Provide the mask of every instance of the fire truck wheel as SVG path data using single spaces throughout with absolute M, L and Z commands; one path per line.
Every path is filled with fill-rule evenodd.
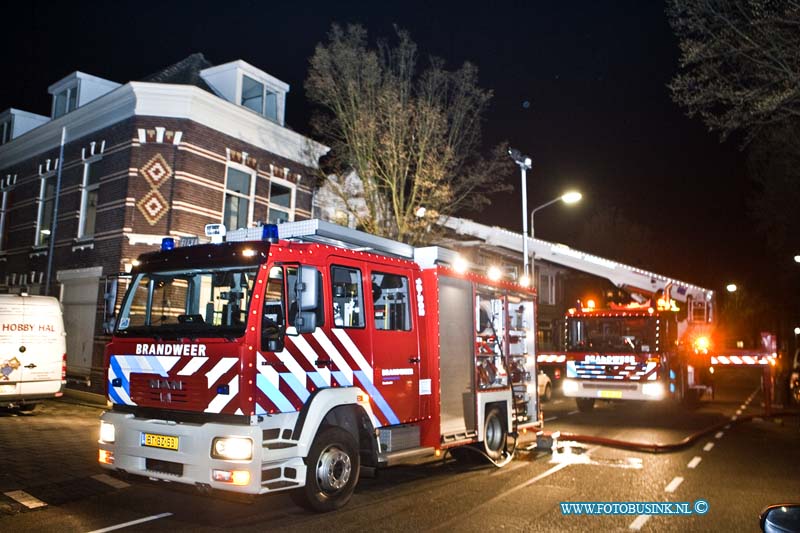
M 507 429 L 500 410 L 496 407 L 488 410 L 484 423 L 484 439 L 483 444 L 484 452 L 493 460 L 501 459 L 506 446 L 507 434 Z
M 292 492 L 292 498 L 299 506 L 319 512 L 327 512 L 341 508 L 349 501 L 359 477 L 360 461 L 357 443 L 350 433 L 337 427 L 321 428 L 314 440 L 306 460 L 307 470 L 305 486 Z
M 34 403 L 29 403 L 18 406 L 18 409 L 20 412 L 27 413 L 33 412 L 36 408 L 38 404 Z
M 576 403 L 579 411 L 584 412 L 588 412 L 592 410 L 594 406 L 595 402 L 595 398 L 576 398 Z

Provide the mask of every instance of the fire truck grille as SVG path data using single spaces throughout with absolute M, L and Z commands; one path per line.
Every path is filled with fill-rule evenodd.
M 138 405 L 144 407 L 168 407 L 180 409 L 185 409 L 193 407 L 202 407 L 207 405 L 208 390 L 206 377 L 201 375 L 169 377 L 165 378 L 156 374 L 131 373 L 130 381 L 131 399 Z

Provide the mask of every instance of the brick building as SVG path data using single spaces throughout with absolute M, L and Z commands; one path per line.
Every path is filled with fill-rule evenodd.
M 102 390 L 102 350 L 107 338 L 103 332 L 107 276 L 128 269 L 137 255 L 155 248 L 164 236 L 202 235 L 205 224 L 223 222 L 230 230 L 262 223 L 311 218 L 313 173 L 328 148 L 285 127 L 285 98 L 290 86 L 241 60 L 214 66 L 198 53 L 141 81 L 119 84 L 77 71 L 48 87 L 53 106 L 49 117 L 12 109 L 0 113 L 0 292 L 27 292 L 59 296 L 64 306 L 67 332 L 69 386 Z

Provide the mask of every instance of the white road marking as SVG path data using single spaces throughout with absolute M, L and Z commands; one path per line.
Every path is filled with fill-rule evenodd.
M 691 469 L 692 469 L 696 468 L 698 464 L 702 461 L 702 457 L 696 456 L 688 463 L 687 467 Z
M 558 416 L 554 416 L 552 417 L 546 418 L 542 421 L 546 422 L 558 419 Z
M 684 478 L 679 476 L 677 476 L 664 488 L 665 492 L 667 492 L 671 493 L 675 492 L 682 482 L 683 482 Z
M 100 529 L 89 532 L 90 533 L 104 533 L 110 531 L 121 529 L 131 526 L 151 521 L 170 516 L 172 516 L 172 513 L 164 513 L 155 515 L 132 521 L 120 524 L 115 525 Z
M 651 515 L 646 515 L 638 515 L 636 519 L 630 524 L 629 529 L 634 530 L 640 530 L 649 519 Z
M 706 452 L 709 452 L 715 445 L 715 443 L 713 442 L 709 442 L 704 446 L 703 450 Z
M 7 496 L 13 499 L 19 503 L 31 509 L 47 506 L 48 504 L 36 498 L 25 491 L 18 490 L 3 493 Z
M 579 413 L 580 412 L 579 410 L 575 410 L 575 411 L 568 412 L 567 415 L 567 416 Z
M 724 432 L 722 431 L 720 431 L 715 434 L 715 439 L 720 439 L 724 434 Z
M 99 474 L 91 477 L 98 481 L 108 485 L 115 488 L 120 489 L 125 488 L 130 486 L 129 484 L 123 481 L 113 477 L 107 474 Z

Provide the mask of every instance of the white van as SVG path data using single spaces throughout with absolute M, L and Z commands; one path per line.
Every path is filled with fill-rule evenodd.
M 61 303 L 54 297 L 7 294 L 0 294 L 0 407 L 10 407 L 25 411 L 32 411 L 38 402 L 44 399 L 63 396 L 66 380 L 66 345 Z

